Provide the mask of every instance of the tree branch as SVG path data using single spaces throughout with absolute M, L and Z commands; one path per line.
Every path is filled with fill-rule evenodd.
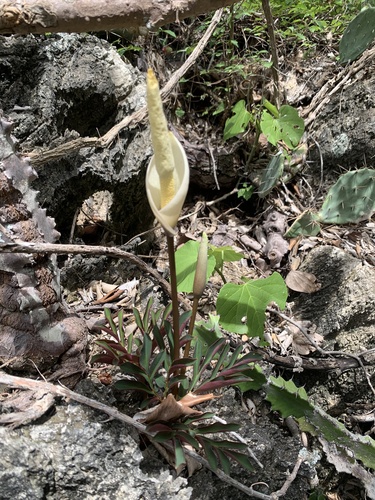
M 71 2 L 59 0 L 25 0 L 21 3 L 13 0 L 0 0 L 0 34 L 7 34 L 14 33 L 18 34 L 56 32 L 76 32 L 99 31 L 115 29 L 124 29 L 153 30 L 163 25 L 181 20 L 188 17 L 195 17 L 233 4 L 238 0 L 126 0 L 76 0 Z
M 169 283 L 154 269 L 146 264 L 144 261 L 134 254 L 115 247 L 96 246 L 84 245 L 69 245 L 63 244 L 41 243 L 25 242 L 17 239 L 13 242 L 4 243 L 0 244 L 0 253 L 15 253 L 38 254 L 38 253 L 68 255 L 68 254 L 79 255 L 104 255 L 108 257 L 117 258 L 127 260 L 133 264 L 145 274 L 150 274 L 169 296 L 171 292 Z M 189 301 L 179 294 L 179 301 L 185 310 L 191 310 L 191 305 Z

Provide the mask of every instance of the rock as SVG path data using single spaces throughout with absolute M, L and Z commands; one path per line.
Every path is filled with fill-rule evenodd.
M 319 148 L 313 147 L 312 156 L 320 170 L 320 162 L 319 158 L 321 153 L 323 158 L 325 171 L 331 168 L 336 168 L 339 164 L 346 170 L 364 167 L 364 163 L 371 161 L 375 154 L 375 145 L 372 139 L 375 134 L 375 100 L 374 95 L 375 77 L 373 73 L 369 71 L 364 70 L 357 74 L 350 83 L 334 94 L 320 112 L 309 128 L 309 133 L 317 142 Z M 371 68 L 371 63 L 367 62 L 367 68 Z
M 14 133 L 19 142 L 20 150 L 26 154 L 37 149 L 50 149 L 80 137 L 95 137 L 103 135 L 122 119 L 145 105 L 145 90 L 144 75 L 122 59 L 110 44 L 91 35 L 59 34 L 48 36 L 0 37 L 0 49 L 2 56 L 0 63 L 2 104 L 4 113 L 15 123 Z M 34 182 L 34 188 L 40 191 L 39 200 L 56 221 L 59 230 L 65 238 L 69 233 L 75 212 L 83 202 L 96 192 L 106 190 L 113 195 L 111 217 L 114 230 L 125 235 L 125 240 L 145 229 L 153 218 L 147 202 L 143 185 L 144 172 L 152 153 L 148 129 L 139 125 L 122 131 L 109 148 L 85 148 L 37 168 L 39 178 Z
M 56 413 L 41 425 L 33 425 L 15 430 L 0 427 L 0 500 L 6 500 L 10 498 L 31 500 L 46 499 L 66 500 L 73 499 L 107 500 L 125 498 L 131 500 L 180 498 L 186 500 L 191 497 L 192 488 L 187 486 L 187 480 L 183 478 L 175 478 L 166 467 L 161 467 L 157 475 L 150 475 L 142 471 L 141 464 L 144 459 L 139 448 L 137 434 L 129 432 L 125 425 L 116 421 L 108 421 L 107 416 L 73 402 L 56 406 Z M 80 384 L 80 391 L 102 400 L 107 399 L 86 380 Z
M 147 456 L 145 461 L 139 446 L 139 437 L 134 430 L 119 422 L 108 419 L 106 415 L 74 402 L 57 404 L 55 414 L 44 421 L 42 425 L 32 425 L 14 430 L 0 427 L 0 500 L 7 500 L 11 498 L 32 500 L 36 499 L 57 500 L 81 499 L 100 500 L 117 498 L 159 500 L 180 499 L 212 500 L 216 498 L 231 500 L 244 499 L 244 493 L 225 483 L 204 468 L 190 478 L 178 477 L 157 454 L 153 459 L 148 450 L 144 452 Z M 263 470 L 254 462 L 254 472 L 250 473 L 234 465 L 232 476 L 238 481 L 249 486 L 258 481 L 266 481 L 269 487 L 258 485 L 257 490 L 271 492 L 272 488 L 276 489 L 284 483 L 287 471 L 292 469 L 300 447 L 297 440 L 280 431 L 276 425 L 252 424 L 235 398 L 235 391 L 231 389 L 225 393 L 219 406 L 213 402 L 212 409 L 219 409 L 220 417 L 243 424 L 240 433 L 249 443 L 254 453 L 263 464 Z M 110 405 L 115 401 L 110 389 L 87 379 L 78 384 L 77 392 Z M 305 462 L 288 492 L 288 500 L 301 500 L 309 488 L 309 481 L 315 470 Z
M 295 317 L 313 322 L 317 327 L 317 332 L 325 337 L 324 349 L 328 351 L 332 350 L 357 355 L 374 347 L 375 316 L 375 269 L 363 263 L 358 259 L 335 247 L 326 246 L 312 249 L 301 269 L 313 273 L 321 283 L 321 290 L 311 294 L 301 294 L 296 298 L 293 308 Z M 333 416 L 339 416 L 348 412 L 348 404 L 354 408 L 371 407 L 375 402 L 368 382 L 375 375 L 374 355 L 369 353 L 363 357 L 369 361 L 368 366 L 342 372 L 309 372 L 298 377 L 299 385 L 303 384 L 313 402 Z
M 337 248 L 329 246 L 312 249 L 300 269 L 314 274 L 321 285 L 321 289 L 312 294 L 300 294 L 295 301 L 294 312 L 301 319 L 313 322 L 317 327 L 317 332 L 326 337 L 334 337 L 339 333 L 345 330 L 352 330 L 366 326 L 375 325 L 375 269 L 363 264 L 360 260 Z M 373 342 L 373 338 L 369 337 L 368 341 Z M 370 347 L 369 342 L 365 342 L 366 346 Z

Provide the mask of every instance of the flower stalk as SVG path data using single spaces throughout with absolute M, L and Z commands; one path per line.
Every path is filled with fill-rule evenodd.
M 185 200 L 189 185 L 189 169 L 186 155 L 180 143 L 168 129 L 167 121 L 164 113 L 160 93 L 159 85 L 153 70 L 149 69 L 147 75 L 147 102 L 151 132 L 151 138 L 154 151 L 146 173 L 146 192 L 150 206 L 156 218 L 163 228 L 167 238 L 170 272 L 173 326 L 174 346 L 173 359 L 179 359 L 180 353 L 179 315 L 178 305 L 177 282 L 174 249 L 174 236 L 176 232 L 175 228 Z
M 203 293 L 206 286 L 207 280 L 208 247 L 208 241 L 207 234 L 203 232 L 201 242 L 199 248 L 197 260 L 197 264 L 194 278 L 193 289 L 193 305 L 192 312 L 190 320 L 188 336 L 192 337 L 198 306 L 199 301 Z M 192 342 L 188 341 L 185 346 L 184 357 L 188 357 L 191 343 Z

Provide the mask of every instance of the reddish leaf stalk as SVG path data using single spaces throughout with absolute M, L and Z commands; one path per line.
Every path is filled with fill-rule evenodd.
M 179 359 L 180 355 L 180 349 L 179 320 L 179 306 L 177 290 L 177 282 L 176 269 L 174 247 L 174 240 L 173 236 L 166 235 L 167 240 L 169 261 L 171 290 L 172 308 L 173 329 L 174 345 L 173 357 L 172 361 Z

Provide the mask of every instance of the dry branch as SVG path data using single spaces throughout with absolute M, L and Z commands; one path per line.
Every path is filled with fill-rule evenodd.
M 234 4 L 236 0 L 114 0 L 77 0 L 73 1 L 53 0 L 25 0 L 21 2 L 9 0 L 0 0 L 0 34 L 14 33 L 18 34 L 56 32 L 77 32 L 98 31 L 129 28 L 136 31 L 154 30 L 160 26 L 186 18 L 200 15 Z
M 146 264 L 144 261 L 134 254 L 125 251 L 115 247 L 80 245 L 71 245 L 59 244 L 41 243 L 25 242 L 17 240 L 13 243 L 6 243 L 0 244 L 0 253 L 50 254 L 69 255 L 67 254 L 80 255 L 102 255 L 114 258 L 118 258 L 129 261 L 136 266 L 141 271 L 152 276 L 168 295 L 171 295 L 170 285 L 156 270 Z M 180 295 L 179 301 L 185 310 L 191 310 L 191 306 L 190 302 Z

